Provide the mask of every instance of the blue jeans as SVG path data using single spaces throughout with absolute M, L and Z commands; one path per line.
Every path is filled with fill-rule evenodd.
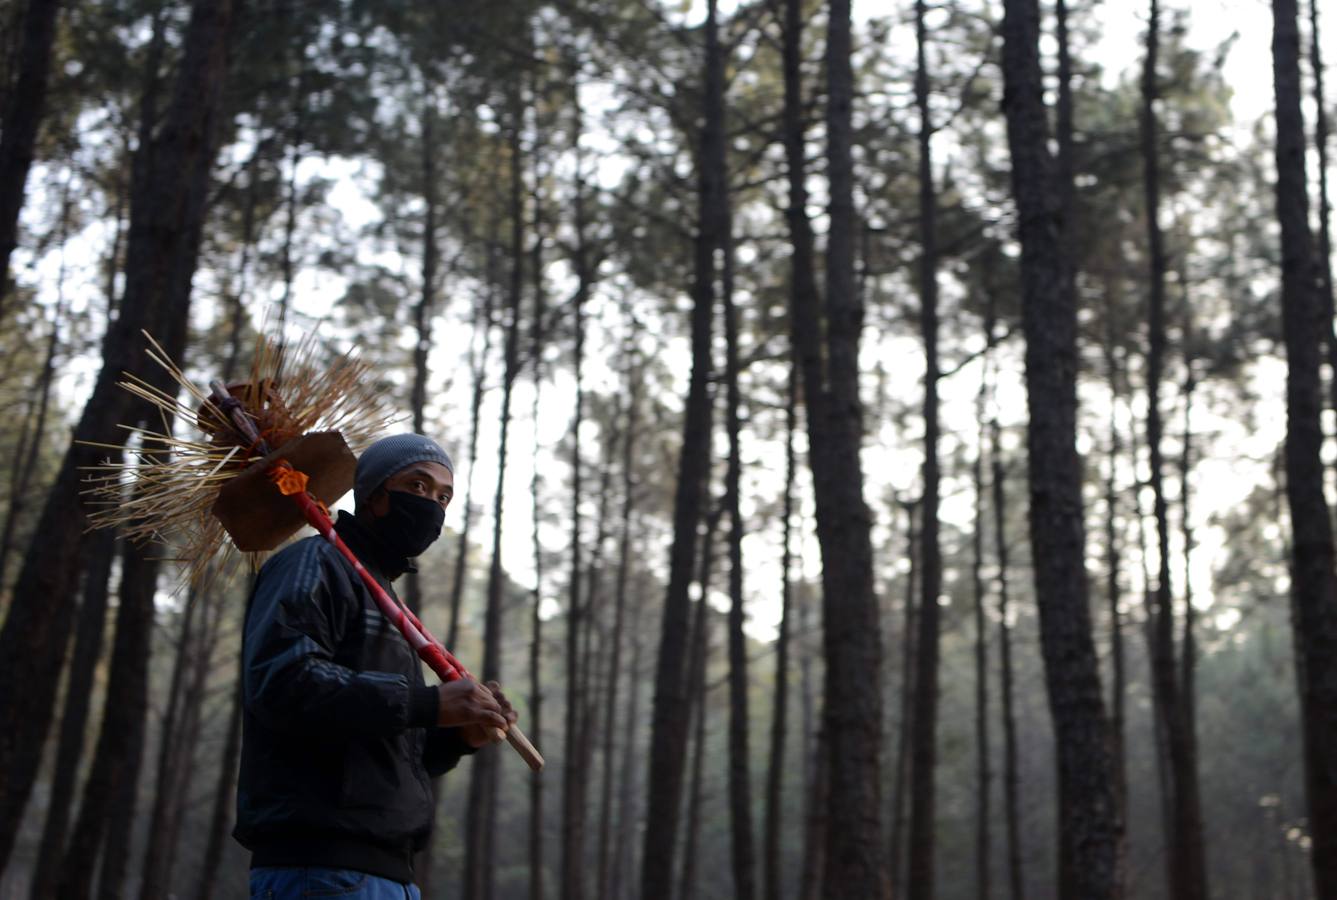
M 403 883 L 354 870 L 317 867 L 259 867 L 250 869 L 250 897 L 254 900 L 301 900 L 305 898 L 338 897 L 354 900 L 422 900 L 417 885 Z

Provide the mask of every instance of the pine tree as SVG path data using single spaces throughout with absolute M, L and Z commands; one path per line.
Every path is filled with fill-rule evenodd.
M 1059 790 L 1059 875 L 1057 883 L 1059 898 L 1091 900 L 1116 897 L 1119 836 L 1109 736 L 1088 607 L 1080 462 L 1076 450 L 1076 298 L 1063 239 L 1065 225 L 1048 137 L 1039 54 L 1039 8 L 1036 0 L 1005 0 L 1003 25 L 1005 96 L 1004 106 L 1012 167 L 1012 185 L 1019 218 L 1026 376 L 1030 415 L 1028 425 L 1031 537 L 1047 689 L 1055 731 Z
M 1323 490 L 1321 410 L 1323 406 L 1319 378 L 1319 344 L 1324 306 L 1319 292 L 1320 278 L 1309 225 L 1304 132 L 1300 92 L 1298 16 L 1296 0 L 1273 0 L 1273 64 L 1277 122 L 1275 155 L 1277 174 L 1276 201 L 1281 230 L 1282 268 L 1282 319 L 1287 357 L 1287 430 L 1284 449 L 1286 494 L 1291 517 L 1292 606 L 1303 731 L 1305 768 L 1315 887 L 1320 900 L 1337 899 L 1337 775 L 1331 763 L 1337 756 L 1337 580 L 1334 570 L 1333 534 Z

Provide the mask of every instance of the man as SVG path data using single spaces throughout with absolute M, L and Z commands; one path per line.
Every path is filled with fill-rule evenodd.
M 485 686 L 465 680 L 437 686 L 425 686 L 418 659 L 396 628 L 383 615 L 352 566 L 321 537 L 310 537 L 283 549 L 262 567 L 247 611 L 243 641 L 244 718 L 235 836 L 252 853 L 251 896 L 280 899 L 332 894 L 370 900 L 420 897 L 412 882 L 414 852 L 426 845 L 433 816 L 429 777 L 451 770 L 462 756 L 499 739 L 517 716 L 494 681 Z M 386 590 L 440 534 L 446 507 L 453 495 L 453 466 L 447 454 L 428 437 L 406 434 L 381 439 L 362 453 L 355 471 L 355 514 L 341 513 L 335 527 L 342 539 Z

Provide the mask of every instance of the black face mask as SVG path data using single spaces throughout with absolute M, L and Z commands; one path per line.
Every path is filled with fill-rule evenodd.
M 402 491 L 390 490 L 385 493 L 389 501 L 389 509 L 386 515 L 373 520 L 371 526 L 377 537 L 389 553 L 401 558 L 415 558 L 425 551 L 440 535 L 443 526 L 445 510 L 439 503 L 431 499 Z

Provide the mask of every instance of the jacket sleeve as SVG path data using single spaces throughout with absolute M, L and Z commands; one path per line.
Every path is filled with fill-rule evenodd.
M 430 776 L 434 777 L 444 774 L 454 768 L 463 756 L 474 754 L 478 750 L 465 741 L 459 728 L 428 728 L 423 755 L 424 766 Z
M 243 684 L 246 709 L 265 725 L 278 731 L 339 737 L 392 735 L 410 726 L 413 689 L 403 675 L 356 671 L 333 662 L 334 651 L 344 631 L 349 598 L 335 596 L 320 543 L 309 541 L 273 558 L 258 578 L 246 622 L 243 644 Z

